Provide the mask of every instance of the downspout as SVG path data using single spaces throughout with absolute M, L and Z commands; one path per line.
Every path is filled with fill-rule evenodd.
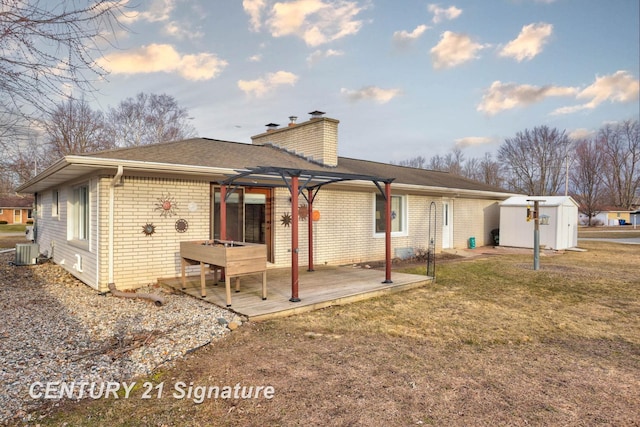
M 123 165 L 119 165 L 116 174 L 110 184 L 109 193 L 109 212 L 108 225 L 109 229 L 108 236 L 108 285 L 112 285 L 114 282 L 114 231 L 115 201 L 115 187 L 122 185 Z

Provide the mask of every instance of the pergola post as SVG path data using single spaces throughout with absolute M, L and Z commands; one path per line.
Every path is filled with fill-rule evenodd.
M 385 182 L 385 279 L 382 283 L 393 283 L 391 279 L 391 182 Z
M 314 269 L 314 264 L 313 241 L 313 190 L 309 188 L 308 193 L 308 246 L 308 271 L 313 273 Z
M 299 252 L 298 243 L 298 225 L 299 221 L 298 200 L 299 192 L 298 188 L 299 184 L 297 175 L 293 175 L 291 178 L 291 189 L 290 187 L 291 195 L 292 212 L 291 231 L 291 252 L 292 256 L 291 261 L 291 266 L 292 270 L 291 275 L 292 280 L 291 287 L 292 295 L 289 301 L 294 302 L 298 302 L 301 300 L 298 296 L 299 274 L 299 261 L 298 256 Z
M 226 224 L 227 220 L 226 215 L 227 214 L 226 209 L 226 185 L 223 184 L 220 188 L 220 240 L 226 240 Z
M 220 186 L 220 240 L 226 240 L 227 236 L 226 234 L 227 222 L 226 196 L 227 190 L 226 183 Z M 226 279 L 226 273 L 225 268 L 221 268 L 220 280 L 223 281 Z

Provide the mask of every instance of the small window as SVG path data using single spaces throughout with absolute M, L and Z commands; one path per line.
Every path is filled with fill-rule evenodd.
M 2 208 L 0 208 L 0 215 L 4 214 L 4 212 Z
M 391 234 L 401 235 L 406 234 L 407 230 L 406 201 L 406 196 L 391 195 Z M 376 197 L 375 210 L 375 233 L 380 234 L 385 233 L 386 225 L 386 212 L 385 208 L 386 204 L 385 198 L 381 195 L 377 193 Z
M 58 190 L 53 190 L 52 193 L 52 216 L 55 217 L 59 216 L 59 194 Z
M 88 240 L 89 236 L 89 189 L 88 185 L 84 185 L 73 188 L 73 192 L 73 238 L 79 240 Z

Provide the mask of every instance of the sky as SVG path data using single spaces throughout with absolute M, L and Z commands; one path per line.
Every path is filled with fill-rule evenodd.
M 188 111 L 199 136 L 224 140 L 251 143 L 251 136 L 265 132 L 268 122 L 286 126 L 291 115 L 305 122 L 313 110 L 326 112 L 325 116 L 339 120 L 339 156 L 394 163 L 419 156 L 445 155 L 458 146 L 466 158 L 494 155 L 505 139 L 537 126 L 555 127 L 578 139 L 591 136 L 604 124 L 639 119 L 640 2 L 636 0 L 462 0 L 438 3 L 413 0 L 131 0 L 123 21 L 129 31 L 118 31 L 115 47 L 105 49 L 100 64 L 110 72 L 108 80 L 97 84 L 96 107 L 104 109 L 140 92 L 172 95 Z

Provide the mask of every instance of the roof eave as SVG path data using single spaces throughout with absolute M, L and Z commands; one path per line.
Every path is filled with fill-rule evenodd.
M 55 184 L 41 186 L 37 186 L 65 169 L 73 167 L 79 167 L 73 177 L 79 177 L 87 173 L 87 171 L 105 169 L 116 168 L 120 166 L 130 171 L 157 172 L 165 172 L 178 173 L 184 175 L 202 176 L 221 175 L 226 175 L 236 172 L 230 168 L 225 168 L 167 163 L 92 157 L 71 155 L 61 159 L 35 177 L 18 187 L 16 191 L 27 193 L 33 193 L 44 188 L 55 186 Z

